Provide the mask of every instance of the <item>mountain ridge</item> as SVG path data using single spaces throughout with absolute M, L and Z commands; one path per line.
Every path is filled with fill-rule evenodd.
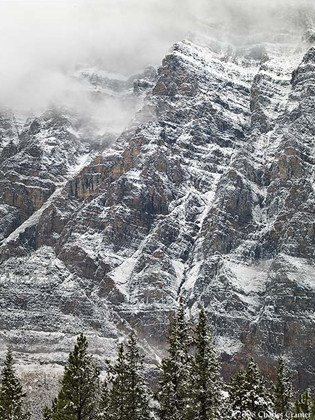
M 92 350 L 104 351 L 104 357 L 110 355 L 113 347 L 131 328 L 135 328 L 152 364 L 164 352 L 166 332 L 179 295 L 185 295 L 190 316 L 194 317 L 200 304 L 204 305 L 211 322 L 215 343 L 222 353 L 226 377 L 253 355 L 269 375 L 278 355 L 284 353 L 294 372 L 296 385 L 301 389 L 314 384 L 315 369 L 314 362 L 314 237 L 314 89 L 315 47 L 308 41 L 236 48 L 198 39 L 176 43 L 164 60 L 156 75 L 143 85 L 147 93 L 143 107 L 117 141 L 100 153 L 73 133 L 71 120 L 49 114 L 28 124 L 19 138 L 28 144 L 22 151 L 1 159 L 0 179 L 6 193 L 1 195 L 1 212 L 7 211 L 12 227 L 2 232 L 0 276 L 1 282 L 1 342 L 15 345 L 22 360 L 30 364 L 59 365 L 75 333 L 83 331 L 93 338 Z M 59 159 L 45 160 L 53 137 L 62 142 L 52 146 Z M 38 179 L 28 189 L 30 167 Z M 52 185 L 48 196 L 31 192 L 47 188 Z M 27 178 L 26 187 L 22 187 L 16 173 Z M 40 178 L 43 171 L 49 176 Z

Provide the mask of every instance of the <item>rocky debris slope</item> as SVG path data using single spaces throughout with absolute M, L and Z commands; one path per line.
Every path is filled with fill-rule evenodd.
M 32 215 L 35 211 L 39 210 L 59 185 L 65 182 L 68 172 L 77 163 L 79 158 L 88 153 L 88 146 L 82 142 L 76 134 L 69 118 L 53 110 L 43 114 L 40 118 L 29 119 L 22 129 L 17 128 L 13 115 L 9 120 L 4 113 L 1 119 L 1 143 L 2 149 L 0 157 L 0 173 L 1 227 L 0 239 L 5 238 Z
M 252 354 L 268 374 L 279 354 L 285 353 L 295 373 L 296 385 L 302 388 L 315 383 L 314 329 L 315 275 L 314 256 L 314 135 L 315 131 L 314 88 L 315 48 L 309 38 L 303 42 L 288 40 L 271 44 L 232 48 L 207 38 L 177 43 L 163 61 L 154 85 L 148 87 L 145 104 L 133 121 L 113 145 L 96 156 L 79 171 L 70 170 L 87 151 L 65 119 L 55 121 L 51 113 L 27 125 L 19 136 L 18 152 L 1 160 L 1 211 L 10 210 L 11 228 L 7 222 L 2 229 L 0 280 L 1 339 L 3 344 L 11 342 L 26 363 L 40 362 L 44 366 L 61 362 L 73 336 L 82 330 L 92 337 L 94 351 L 109 356 L 115 344 L 132 327 L 136 329 L 152 361 L 155 355 L 162 354 L 165 347 L 164 337 L 179 294 L 185 294 L 192 317 L 201 303 L 207 308 L 217 346 L 222 352 L 225 374 L 230 374 Z M 13 119 L 3 117 L 5 133 L 13 138 L 5 144 L 17 143 Z

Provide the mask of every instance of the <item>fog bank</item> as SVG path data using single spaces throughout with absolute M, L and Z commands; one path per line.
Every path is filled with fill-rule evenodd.
M 157 66 L 173 43 L 202 28 L 224 28 L 231 40 L 240 35 L 245 39 L 252 30 L 267 34 L 275 30 L 290 30 L 308 24 L 314 11 L 314 1 L 304 0 L 0 0 L 0 49 L 1 53 L 0 76 L 0 104 L 14 108 L 31 108 L 35 110 L 43 109 L 52 103 L 81 106 L 88 112 L 90 100 L 87 96 L 84 86 L 72 77 L 78 66 L 99 68 L 115 73 L 130 75 L 151 64 Z M 116 99 L 113 107 L 111 103 L 104 104 L 106 110 L 115 109 L 115 115 L 119 113 L 119 104 Z M 119 124 L 123 124 L 135 110 L 131 107 Z

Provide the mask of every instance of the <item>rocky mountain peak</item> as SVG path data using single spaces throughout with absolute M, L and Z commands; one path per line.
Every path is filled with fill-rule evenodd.
M 82 73 L 101 94 L 142 95 L 143 105 L 126 130 L 112 143 L 102 147 L 82 133 L 82 121 L 54 110 L 29 120 L 19 132 L 12 114 L 3 114 L 0 119 L 1 158 L 0 162 L 1 262 L 0 269 L 2 346 L 12 343 L 23 361 L 41 377 L 46 368 L 53 369 L 60 364 L 74 335 L 81 331 L 92 337 L 93 349 L 109 355 L 116 342 L 132 328 L 136 330 L 147 353 L 147 362 L 153 364 L 156 356 L 163 354 L 167 329 L 179 295 L 185 295 L 192 319 L 201 304 L 205 306 L 213 330 L 216 346 L 221 350 L 226 376 L 253 354 L 267 373 L 279 354 L 286 354 L 295 373 L 295 384 L 301 388 L 314 384 L 314 299 L 315 295 L 314 270 L 314 93 L 314 50 L 310 36 L 296 43 L 280 41 L 235 46 L 200 34 L 193 39 L 176 43 L 164 59 L 157 73 L 150 68 L 142 75 L 123 80 L 89 72 Z M 26 350 L 31 342 L 32 353 Z

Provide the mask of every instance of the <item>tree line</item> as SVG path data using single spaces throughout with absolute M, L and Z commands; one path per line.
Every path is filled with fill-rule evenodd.
M 107 362 L 106 378 L 101 379 L 99 368 L 88 351 L 88 342 L 85 336 L 81 334 L 69 356 L 60 385 L 60 389 L 50 406 L 46 406 L 43 411 L 43 420 L 232 420 L 284 419 L 295 418 L 315 419 L 315 395 L 313 399 L 308 389 L 294 400 L 293 386 L 288 369 L 282 357 L 279 358 L 276 380 L 269 386 L 254 360 L 250 359 L 246 368 L 237 372 L 226 385 L 221 376 L 221 365 L 218 353 L 215 349 L 204 309 L 200 310 L 198 322 L 192 335 L 185 314 L 185 302 L 181 301 L 169 335 L 168 356 L 161 362 L 158 386 L 153 390 L 149 388 L 144 371 L 144 358 L 137 344 L 135 334 L 131 333 L 127 342 L 119 345 L 117 357 L 115 363 Z M 0 391 L 0 420 L 30 420 L 30 415 L 25 406 L 25 394 L 14 369 L 12 352 L 9 347 L 3 369 Z

